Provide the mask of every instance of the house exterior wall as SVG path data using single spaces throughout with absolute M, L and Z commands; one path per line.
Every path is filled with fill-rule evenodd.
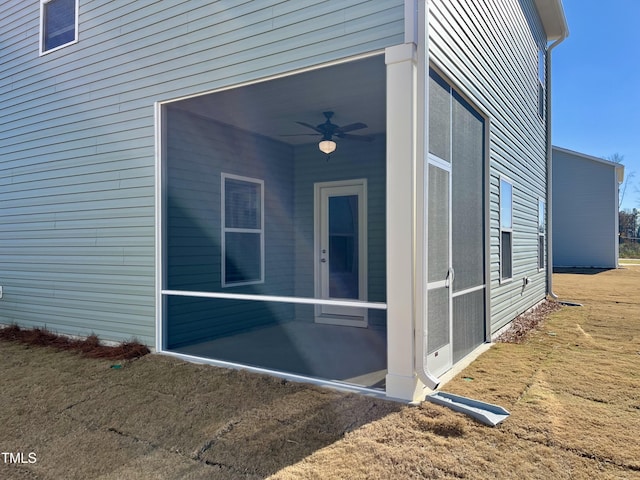
M 545 273 L 537 269 L 537 201 L 545 198 L 545 119 L 538 115 L 538 49 L 545 49 L 547 40 L 532 0 L 490 0 L 484 1 L 428 0 L 428 52 L 419 31 L 404 32 L 422 23 L 414 11 L 423 1 L 384 0 L 269 0 L 154 2 L 80 2 L 78 43 L 39 56 L 39 3 L 9 0 L 0 14 L 0 43 L 2 47 L 0 82 L 0 247 L 0 285 L 4 286 L 0 323 L 17 322 L 25 326 L 46 326 L 61 333 L 82 334 L 96 333 L 105 339 L 120 340 L 134 336 L 151 345 L 156 339 L 156 159 L 159 148 L 155 104 L 238 85 L 365 53 L 386 51 L 388 85 L 408 87 L 406 92 L 387 90 L 387 154 L 387 186 L 393 186 L 387 198 L 386 244 L 400 267 L 375 257 L 369 274 L 378 278 L 387 274 L 386 300 L 395 320 L 389 351 L 401 358 L 388 381 L 402 386 L 402 398 L 413 398 L 418 392 L 413 351 L 414 316 L 421 293 L 413 289 L 415 218 L 421 207 L 415 204 L 416 146 L 414 127 L 424 127 L 416 111 L 424 106 L 422 92 L 416 92 L 417 65 L 427 56 L 431 66 L 484 116 L 487 124 L 489 257 L 491 332 L 497 330 L 546 295 Z M 514 185 L 513 281 L 500 283 L 499 220 L 499 181 L 505 175 Z M 370 288 L 369 301 L 385 300 L 384 289 Z M 190 192 L 186 199 L 196 201 L 200 192 Z M 375 248 L 382 248 L 382 238 L 373 237 Z M 416 50 L 426 55 L 415 61 Z M 523 278 L 531 282 L 523 289 Z
M 166 209 L 167 288 L 171 290 L 257 294 L 291 296 L 294 290 L 292 251 L 294 247 L 293 201 L 293 148 L 285 144 L 167 106 L 166 119 L 166 152 L 167 168 Z M 264 213 L 264 282 L 250 285 L 222 287 L 222 263 L 221 178 L 224 173 L 254 178 L 263 182 L 264 204 L 260 206 Z M 289 305 L 277 303 L 225 301 L 186 297 L 170 297 L 167 306 L 167 348 L 173 348 L 186 344 L 293 319 L 293 308 Z
M 489 0 L 485 2 L 461 2 L 450 0 L 431 0 L 429 4 L 429 61 L 453 86 L 488 118 L 489 191 L 490 261 L 489 283 L 490 292 L 491 333 L 495 332 L 519 314 L 543 299 L 546 293 L 545 272 L 538 269 L 537 246 L 537 219 L 538 199 L 546 198 L 546 148 L 545 119 L 538 114 L 538 50 L 546 48 L 546 37 L 533 0 Z M 500 282 L 499 185 L 501 176 L 507 177 L 513 184 L 513 279 L 508 282 Z M 529 284 L 523 289 L 523 278 L 529 278 Z
M 8 1 L 0 14 L 0 42 L 2 49 L 0 84 L 0 233 L 0 284 L 4 285 L 0 323 L 16 322 L 24 326 L 44 326 L 68 335 L 96 333 L 103 339 L 120 340 L 135 337 L 149 345 L 155 342 L 155 135 L 154 102 L 200 93 L 399 44 L 404 41 L 404 1 L 375 2 L 360 0 L 279 0 L 187 2 L 80 2 L 78 43 L 40 57 L 39 52 L 39 2 Z
M 618 260 L 617 250 L 618 234 L 617 222 L 618 214 L 618 183 L 615 164 L 590 158 L 561 149 L 553 148 L 553 155 L 553 265 L 560 267 L 593 267 L 616 268 Z

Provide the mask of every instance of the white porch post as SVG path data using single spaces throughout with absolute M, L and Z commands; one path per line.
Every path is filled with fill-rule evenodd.
M 415 177 L 416 173 L 418 100 L 417 95 L 417 72 L 418 64 L 415 43 L 407 43 L 387 48 L 385 58 L 387 69 L 387 179 L 386 187 L 387 243 L 387 332 L 388 372 L 386 378 L 386 396 L 412 401 L 422 398 L 424 385 L 419 381 L 415 371 L 415 345 L 414 336 L 416 247 L 415 215 L 416 209 Z

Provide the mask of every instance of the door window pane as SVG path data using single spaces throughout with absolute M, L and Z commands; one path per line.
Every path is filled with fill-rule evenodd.
M 350 298 L 355 299 L 359 298 L 359 257 L 358 246 L 359 242 L 358 233 L 358 195 L 348 195 L 346 196 L 333 196 L 328 198 L 329 218 L 329 293 L 331 298 Z

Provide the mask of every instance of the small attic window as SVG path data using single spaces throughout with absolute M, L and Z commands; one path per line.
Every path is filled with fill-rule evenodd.
M 45 54 L 76 42 L 78 41 L 78 0 L 41 0 L 41 20 L 40 53 Z

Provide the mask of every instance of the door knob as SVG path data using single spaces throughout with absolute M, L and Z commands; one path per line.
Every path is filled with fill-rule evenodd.
M 455 276 L 455 273 L 453 267 L 450 267 L 447 272 L 447 274 L 445 278 L 445 288 L 450 288 L 451 285 L 454 280 Z

